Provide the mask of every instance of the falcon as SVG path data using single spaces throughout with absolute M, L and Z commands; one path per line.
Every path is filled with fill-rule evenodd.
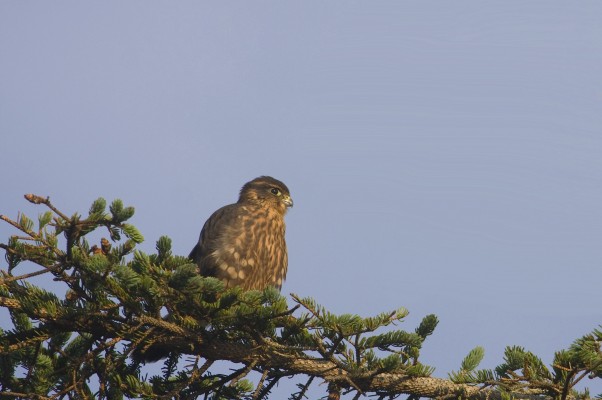
M 237 202 L 220 208 L 211 215 L 202 228 L 198 242 L 188 257 L 197 264 L 200 274 L 204 276 L 215 277 L 223 281 L 227 288 L 238 286 L 245 290 L 262 290 L 270 286 L 280 289 L 286 276 L 288 260 L 285 238 L 285 227 L 284 216 L 293 203 L 289 190 L 283 182 L 268 176 L 261 176 L 245 184 L 242 188 Z M 173 351 L 178 350 L 177 343 L 159 341 L 135 348 L 132 354 L 133 359 L 139 362 L 153 362 L 166 357 Z
M 287 274 L 288 258 L 285 237 L 285 225 L 284 216 L 293 204 L 289 189 L 283 182 L 268 176 L 261 176 L 246 183 L 242 188 L 237 202 L 223 207 L 214 212 L 205 223 L 201 231 L 199 239 L 189 256 L 198 266 L 201 275 L 220 279 L 227 288 L 238 286 L 245 290 L 262 290 L 270 286 L 276 287 L 279 291 Z

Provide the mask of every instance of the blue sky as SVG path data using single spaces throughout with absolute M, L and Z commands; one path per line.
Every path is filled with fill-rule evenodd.
M 602 3 L 592 1 L 466 2 L 254 2 L 63 1 L 0 3 L 0 120 L 2 187 L 0 194 L 0 213 L 15 217 L 19 210 L 35 216 L 39 211 L 22 200 L 23 193 L 47 194 L 61 210 L 85 212 L 96 197 L 120 198 L 137 209 L 133 221 L 147 238 L 140 248 L 151 252 L 159 235 L 171 236 L 176 254 L 188 255 L 206 218 L 218 207 L 235 201 L 241 185 L 258 175 L 272 175 L 288 184 L 296 205 L 287 216 L 290 271 L 282 292 L 311 296 L 334 312 L 368 315 L 405 305 L 412 313 L 401 329 L 413 330 L 424 314 L 437 313 L 442 323 L 423 351 L 423 362 L 437 366 L 436 376 L 446 376 L 476 344 L 486 347 L 485 368 L 498 364 L 505 345 L 522 345 L 550 362 L 554 352 L 601 324 L 602 155 Z M 13 231 L 0 224 L 0 236 L 4 241 Z

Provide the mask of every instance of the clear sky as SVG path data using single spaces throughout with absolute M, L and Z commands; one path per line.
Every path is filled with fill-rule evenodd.
M 602 323 L 601 293 L 602 271 L 602 3 L 598 1 L 381 2 L 340 2 L 65 1 L 43 2 L 6 1 L 0 2 L 0 212 L 14 217 L 21 210 L 35 217 L 39 210 L 22 200 L 23 193 L 47 194 L 59 208 L 69 213 L 86 211 L 95 197 L 120 198 L 137 209 L 133 221 L 147 238 L 141 250 L 152 251 L 159 235 L 171 236 L 176 254 L 188 255 L 204 221 L 216 208 L 236 200 L 241 185 L 258 175 L 272 175 L 288 184 L 296 205 L 286 217 L 290 270 L 282 292 L 311 296 L 334 312 L 370 315 L 405 305 L 412 314 L 399 328 L 413 330 L 425 313 L 436 313 L 442 322 L 423 350 L 423 362 L 437 366 L 436 376 L 445 377 L 476 344 L 486 347 L 485 367 L 496 366 L 506 345 L 522 345 L 551 362 L 553 353 Z M 0 240 L 5 241 L 13 231 L 0 224 Z

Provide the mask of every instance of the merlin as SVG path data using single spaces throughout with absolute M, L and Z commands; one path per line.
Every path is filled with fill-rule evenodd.
M 245 184 L 242 188 L 237 202 L 223 207 L 214 212 L 205 223 L 201 231 L 199 239 L 189 256 L 198 266 L 201 275 L 220 279 L 227 288 L 238 286 L 245 290 L 262 290 L 271 285 L 280 290 L 287 273 L 288 259 L 285 237 L 285 225 L 284 216 L 293 203 L 289 190 L 283 182 L 268 176 L 261 176 Z

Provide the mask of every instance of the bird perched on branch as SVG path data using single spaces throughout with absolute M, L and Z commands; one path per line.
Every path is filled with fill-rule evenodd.
M 268 176 L 261 176 L 245 184 L 242 188 L 237 202 L 223 207 L 214 212 L 204 224 L 198 242 L 188 257 L 198 265 L 201 275 L 215 277 L 223 281 L 227 287 L 239 286 L 245 290 L 262 290 L 271 285 L 280 290 L 287 273 L 288 258 L 285 240 L 285 224 L 284 217 L 289 207 L 294 205 L 288 188 L 283 182 Z
M 286 276 L 288 259 L 285 237 L 285 226 L 284 217 L 289 207 L 293 207 L 293 201 L 286 185 L 280 181 L 268 176 L 261 176 L 245 184 L 242 188 L 237 202 L 223 207 L 214 212 L 205 223 L 201 231 L 199 240 L 188 257 L 198 265 L 200 275 L 219 278 L 227 287 L 239 286 L 244 290 L 262 290 L 270 286 L 280 289 Z M 169 336 L 149 342 L 134 349 L 131 357 L 138 362 L 152 362 L 167 357 L 172 351 L 184 351 Z

